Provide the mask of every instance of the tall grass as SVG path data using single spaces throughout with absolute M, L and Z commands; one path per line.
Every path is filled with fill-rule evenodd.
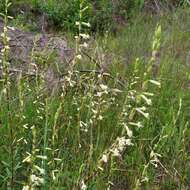
M 91 42 L 87 31 L 90 24 L 83 18 L 86 9 L 84 1 L 80 1 L 79 19 L 76 23 L 78 32 L 75 38 L 75 57 L 69 67 L 67 73 L 62 76 L 52 93 L 48 91 L 48 87 L 43 72 L 39 70 L 34 78 L 22 72 L 12 76 L 8 60 L 9 48 L 9 39 L 7 35 L 8 23 L 8 14 L 3 15 L 5 23 L 4 30 L 2 37 L 4 48 L 1 52 L 2 68 L 0 86 L 0 147 L 0 189 L 21 189 L 25 190 L 44 189 L 66 190 L 125 189 L 186 189 L 190 188 L 189 135 L 189 82 L 188 59 L 183 59 L 188 50 L 189 39 L 187 35 L 188 25 L 185 21 L 189 17 L 183 12 L 171 13 L 160 18 L 153 19 L 146 17 L 139 21 L 139 18 L 116 38 L 108 34 L 96 40 Z M 86 58 L 83 52 L 87 52 L 90 56 Z M 6 11 L 10 1 L 6 0 Z M 40 67 L 37 61 L 34 66 Z M 31 59 L 35 58 L 33 53 Z

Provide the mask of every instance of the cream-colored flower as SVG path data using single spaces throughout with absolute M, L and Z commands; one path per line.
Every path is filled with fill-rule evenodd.
M 23 186 L 22 190 L 29 190 L 29 186 L 27 185 L 25 186 Z
M 105 154 L 103 154 L 101 160 L 102 162 L 107 163 L 108 161 L 108 156 Z
M 82 59 L 82 56 L 79 54 L 75 57 L 80 60 Z
M 130 130 L 128 126 L 125 124 L 124 125 L 124 126 L 126 130 L 128 137 L 130 137 L 131 138 L 133 134 L 132 130 Z
M 90 35 L 81 33 L 79 35 L 84 39 L 89 39 L 90 37 Z
M 87 188 L 86 183 L 85 185 L 84 180 L 82 180 L 80 185 L 80 189 L 82 190 L 86 190 Z

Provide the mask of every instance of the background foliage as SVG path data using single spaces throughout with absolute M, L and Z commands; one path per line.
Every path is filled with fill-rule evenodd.
M 187 1 L 185 0 L 163 0 L 159 1 L 145 0 L 112 0 L 114 1 L 106 0 L 101 0 L 97 1 L 91 0 L 86 0 L 85 3 L 88 7 L 88 11 L 83 15 L 83 19 L 90 22 L 92 26 L 92 31 L 104 31 L 109 29 L 113 31 L 117 26 L 115 25 L 125 25 L 130 17 L 136 13 L 144 8 L 151 8 L 156 10 L 159 6 L 166 7 L 170 7 L 170 8 L 178 6 L 185 5 Z M 75 21 L 78 20 L 79 11 L 79 0 L 19 0 L 15 0 L 11 2 L 13 3 L 12 10 L 9 11 L 13 14 L 15 14 L 15 9 L 23 11 L 29 12 L 28 9 L 30 9 L 33 13 L 38 14 L 44 14 L 48 17 L 48 22 L 55 27 L 71 31 L 75 30 Z M 4 10 L 3 4 L 4 0 L 0 0 L 0 11 Z

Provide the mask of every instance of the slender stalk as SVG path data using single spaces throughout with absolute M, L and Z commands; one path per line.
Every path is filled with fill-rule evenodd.
M 3 75 L 4 84 L 3 86 L 5 94 L 6 104 L 6 125 L 9 132 L 9 143 L 11 162 L 11 166 L 10 171 L 11 169 L 10 184 L 10 188 L 13 190 L 14 188 L 14 135 L 12 126 L 10 122 L 11 122 L 11 118 L 10 101 L 10 86 L 9 69 L 9 65 L 10 63 L 8 62 L 9 48 L 10 50 L 9 45 L 8 28 L 7 29 L 8 23 L 8 9 L 11 4 L 10 4 L 9 0 L 6 0 L 5 3 L 4 25 L 3 29 L 3 33 L 2 35 L 4 48 L 1 50 L 2 54 Z

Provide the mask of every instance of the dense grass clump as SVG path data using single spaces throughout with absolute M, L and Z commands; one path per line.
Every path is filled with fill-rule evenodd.
M 30 66 L 35 66 L 35 72 L 15 71 L 10 63 L 9 56 L 10 49 L 9 44 L 10 40 L 8 34 L 8 19 L 7 14 L 3 15 L 5 25 L 1 38 L 2 43 L 0 69 L 0 158 L 0 189 L 22 190 L 35 190 L 39 189 L 48 190 L 93 190 L 160 189 L 179 189 L 184 190 L 190 188 L 190 157 L 189 152 L 190 142 L 189 107 L 190 103 L 189 98 L 189 50 L 190 46 L 189 31 L 189 19 L 188 10 L 179 9 L 175 12 L 168 12 L 163 15 L 148 16 L 141 13 L 128 27 L 124 28 L 118 36 L 106 33 L 91 40 L 87 32 L 90 26 L 88 19 L 81 14 L 77 15 L 78 20 L 75 24 L 77 31 L 74 43 L 75 55 L 64 73 L 60 73 L 59 64 L 52 61 L 56 69 L 56 80 L 50 85 L 46 80 L 44 74 L 46 60 L 43 56 L 43 66 L 32 52 Z M 80 1 L 78 10 L 85 10 L 86 4 Z M 9 7 L 8 1 L 6 1 L 5 13 Z

